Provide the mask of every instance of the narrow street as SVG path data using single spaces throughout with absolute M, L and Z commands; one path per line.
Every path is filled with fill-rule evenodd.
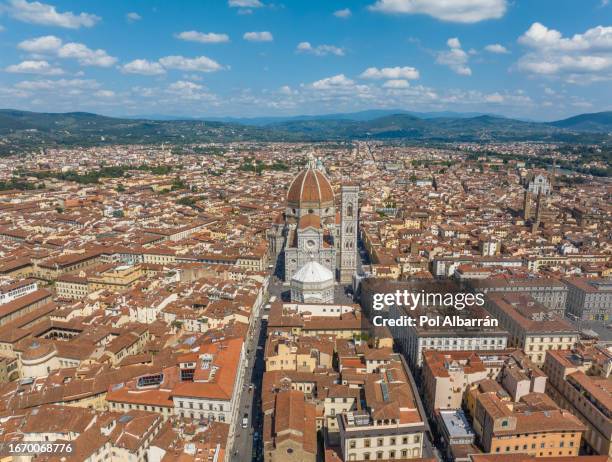
M 231 460 L 235 461 L 263 460 L 262 453 L 261 439 L 263 422 L 261 408 L 261 388 L 264 369 L 264 351 L 266 336 L 266 321 L 261 318 L 267 313 L 262 306 L 259 316 L 256 320 L 253 334 L 249 343 L 246 347 L 248 351 L 245 378 L 239 404 L 240 405 L 236 425 L 236 432 Z M 242 422 L 245 415 L 249 418 L 247 428 L 242 428 Z

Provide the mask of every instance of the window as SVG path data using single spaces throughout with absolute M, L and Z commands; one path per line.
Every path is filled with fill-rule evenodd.
M 380 437 L 377 441 L 377 446 L 379 446 L 379 447 L 384 445 L 384 440 L 381 438 Z
M 351 449 L 355 449 L 356 447 L 356 442 L 354 440 L 350 440 L 349 444 L 349 448 Z

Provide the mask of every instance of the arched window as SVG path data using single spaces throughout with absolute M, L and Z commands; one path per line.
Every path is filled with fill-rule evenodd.
M 352 204 L 348 204 L 347 209 L 347 216 L 349 217 L 353 217 L 353 206 Z

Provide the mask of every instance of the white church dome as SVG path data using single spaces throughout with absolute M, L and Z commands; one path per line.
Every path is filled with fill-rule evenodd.
M 292 277 L 292 282 L 309 283 L 322 283 L 332 281 L 334 280 L 334 275 L 328 268 L 315 261 L 310 261 L 298 270 Z

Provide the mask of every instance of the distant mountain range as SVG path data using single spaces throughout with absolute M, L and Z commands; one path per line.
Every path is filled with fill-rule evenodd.
M 426 119 L 441 117 L 460 118 L 467 118 L 493 114 L 474 112 L 454 112 L 450 111 L 428 112 L 420 112 L 408 111 L 400 109 L 377 109 L 346 113 L 339 113 L 316 115 L 253 117 L 238 118 L 234 117 L 185 117 L 166 115 L 147 115 L 127 116 L 128 119 L 178 120 L 206 120 L 257 126 L 263 126 L 277 123 L 301 121 L 322 120 L 340 120 L 367 121 L 386 116 L 400 114 L 408 114 L 419 118 Z
M 248 141 L 334 141 L 369 138 L 435 142 L 464 141 L 518 141 L 522 140 L 577 143 L 612 142 L 612 112 L 585 114 L 549 123 L 525 121 L 485 114 L 392 112 L 376 110 L 347 114 L 334 114 L 322 116 L 301 116 L 289 118 L 269 118 L 218 120 L 185 119 L 179 120 L 155 120 L 148 118 L 116 118 L 81 112 L 65 113 L 39 113 L 7 109 L 0 111 L 0 155 L 48 146 L 86 146 L 119 143 L 176 143 Z

